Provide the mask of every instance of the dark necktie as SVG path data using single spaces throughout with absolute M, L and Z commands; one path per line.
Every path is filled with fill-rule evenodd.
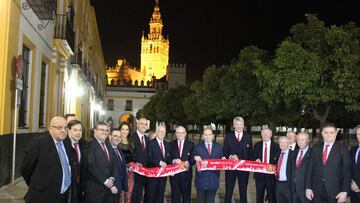
M 143 135 L 141 140 L 142 150 L 145 151 L 145 144 L 144 137 Z
M 283 159 L 285 152 L 282 152 L 280 157 L 279 160 L 276 170 L 275 177 L 276 175 L 277 179 L 279 178 L 280 170 L 282 165 Z
M 116 154 L 118 157 L 121 162 L 122 160 L 122 158 L 120 153 L 117 147 L 114 148 L 114 149 L 116 153 Z
M 180 141 L 178 147 L 179 155 L 181 158 L 181 153 L 182 141 Z
M 79 151 L 78 146 L 78 142 L 74 142 L 74 148 L 76 153 L 76 157 L 77 163 L 80 163 Z
M 264 152 L 263 163 L 268 163 L 267 158 L 267 143 L 263 143 L 265 144 Z
M 211 148 L 209 143 L 207 149 L 208 150 L 208 154 L 211 155 Z
M 331 145 L 327 144 L 323 152 L 322 156 L 322 160 L 324 167 L 326 164 L 327 159 L 328 147 Z
M 164 157 L 164 153 L 163 142 L 160 142 L 160 149 L 163 157 Z
M 106 160 L 109 161 L 109 157 L 106 149 L 105 146 L 104 142 L 101 142 L 102 147 L 106 157 Z
M 303 154 L 303 149 L 302 151 L 301 149 L 300 154 L 297 161 L 296 162 L 296 168 L 300 168 L 299 167 L 301 163 Z

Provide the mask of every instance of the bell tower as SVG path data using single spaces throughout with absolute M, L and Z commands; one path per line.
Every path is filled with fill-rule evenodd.
M 163 24 L 160 12 L 159 4 L 159 0 L 155 0 L 155 5 L 154 10 L 152 16 L 150 20 L 149 27 L 150 28 L 149 32 L 146 37 L 143 31 L 141 42 L 141 62 L 140 64 L 141 68 L 141 72 L 144 76 L 143 80 L 147 81 L 151 80 L 154 75 L 158 79 L 159 79 L 166 75 L 169 58 L 169 40 L 164 37 L 162 33 Z

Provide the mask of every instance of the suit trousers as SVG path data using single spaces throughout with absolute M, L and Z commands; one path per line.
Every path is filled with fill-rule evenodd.
M 238 180 L 238 184 L 240 199 L 240 203 L 247 203 L 247 189 L 249 176 L 249 172 L 237 171 L 226 171 L 225 174 L 225 203 L 231 203 L 234 188 L 236 180 L 237 178 Z
M 316 203 L 337 203 L 337 199 L 330 197 L 328 194 L 324 183 L 323 182 L 320 192 L 318 194 L 316 193 L 315 192 L 313 202 Z
M 145 183 L 146 181 L 146 177 L 140 175 L 136 173 L 134 173 L 134 185 L 131 197 L 131 203 L 140 203 L 142 201 L 144 189 Z
M 269 203 L 275 203 L 275 184 L 273 175 L 263 174 L 256 174 L 259 176 L 255 179 L 256 191 L 256 202 L 259 203 L 263 203 L 264 201 L 265 189 L 266 191 Z
M 275 189 L 276 197 L 276 203 L 288 203 L 292 202 L 292 198 L 291 191 L 290 182 L 288 181 L 276 181 Z
M 173 177 L 170 177 L 171 191 L 171 202 L 174 203 L 181 203 L 179 202 L 186 203 L 190 203 L 191 199 L 191 187 L 192 179 L 191 175 L 188 174 L 188 172 L 184 172 L 184 174 L 182 173 L 178 174 Z
M 217 190 L 218 189 L 212 190 L 205 190 L 197 189 L 197 193 L 196 198 L 197 196 L 197 201 L 195 202 L 200 203 L 215 203 L 215 198 Z

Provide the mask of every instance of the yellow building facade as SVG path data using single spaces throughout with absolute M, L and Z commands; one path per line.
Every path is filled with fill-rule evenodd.
M 0 0 L 0 7 L 0 135 L 0 165 L 8 172 L 12 148 L 12 134 L 16 132 L 18 142 L 17 151 L 24 149 L 31 137 L 46 133 L 51 117 L 60 116 L 70 113 L 76 114 L 76 118 L 82 121 L 88 135 L 89 130 L 99 118 L 102 113 L 102 101 L 105 93 L 106 77 L 105 64 L 96 20 L 95 11 L 90 0 Z M 10 174 L 3 173 L 0 177 L 0 187 L 8 182 Z M 23 81 L 16 86 L 15 82 L 17 77 Z M 16 74 L 16 69 L 23 70 L 21 76 Z M 16 172 L 20 169 L 16 161 Z

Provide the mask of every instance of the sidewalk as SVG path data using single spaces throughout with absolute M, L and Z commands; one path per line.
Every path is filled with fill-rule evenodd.
M 23 198 L 27 190 L 27 187 L 25 182 L 22 178 L 18 178 L 20 179 L 15 180 L 15 185 L 12 185 L 10 184 L 0 188 L 0 203 L 23 203 L 25 202 Z

